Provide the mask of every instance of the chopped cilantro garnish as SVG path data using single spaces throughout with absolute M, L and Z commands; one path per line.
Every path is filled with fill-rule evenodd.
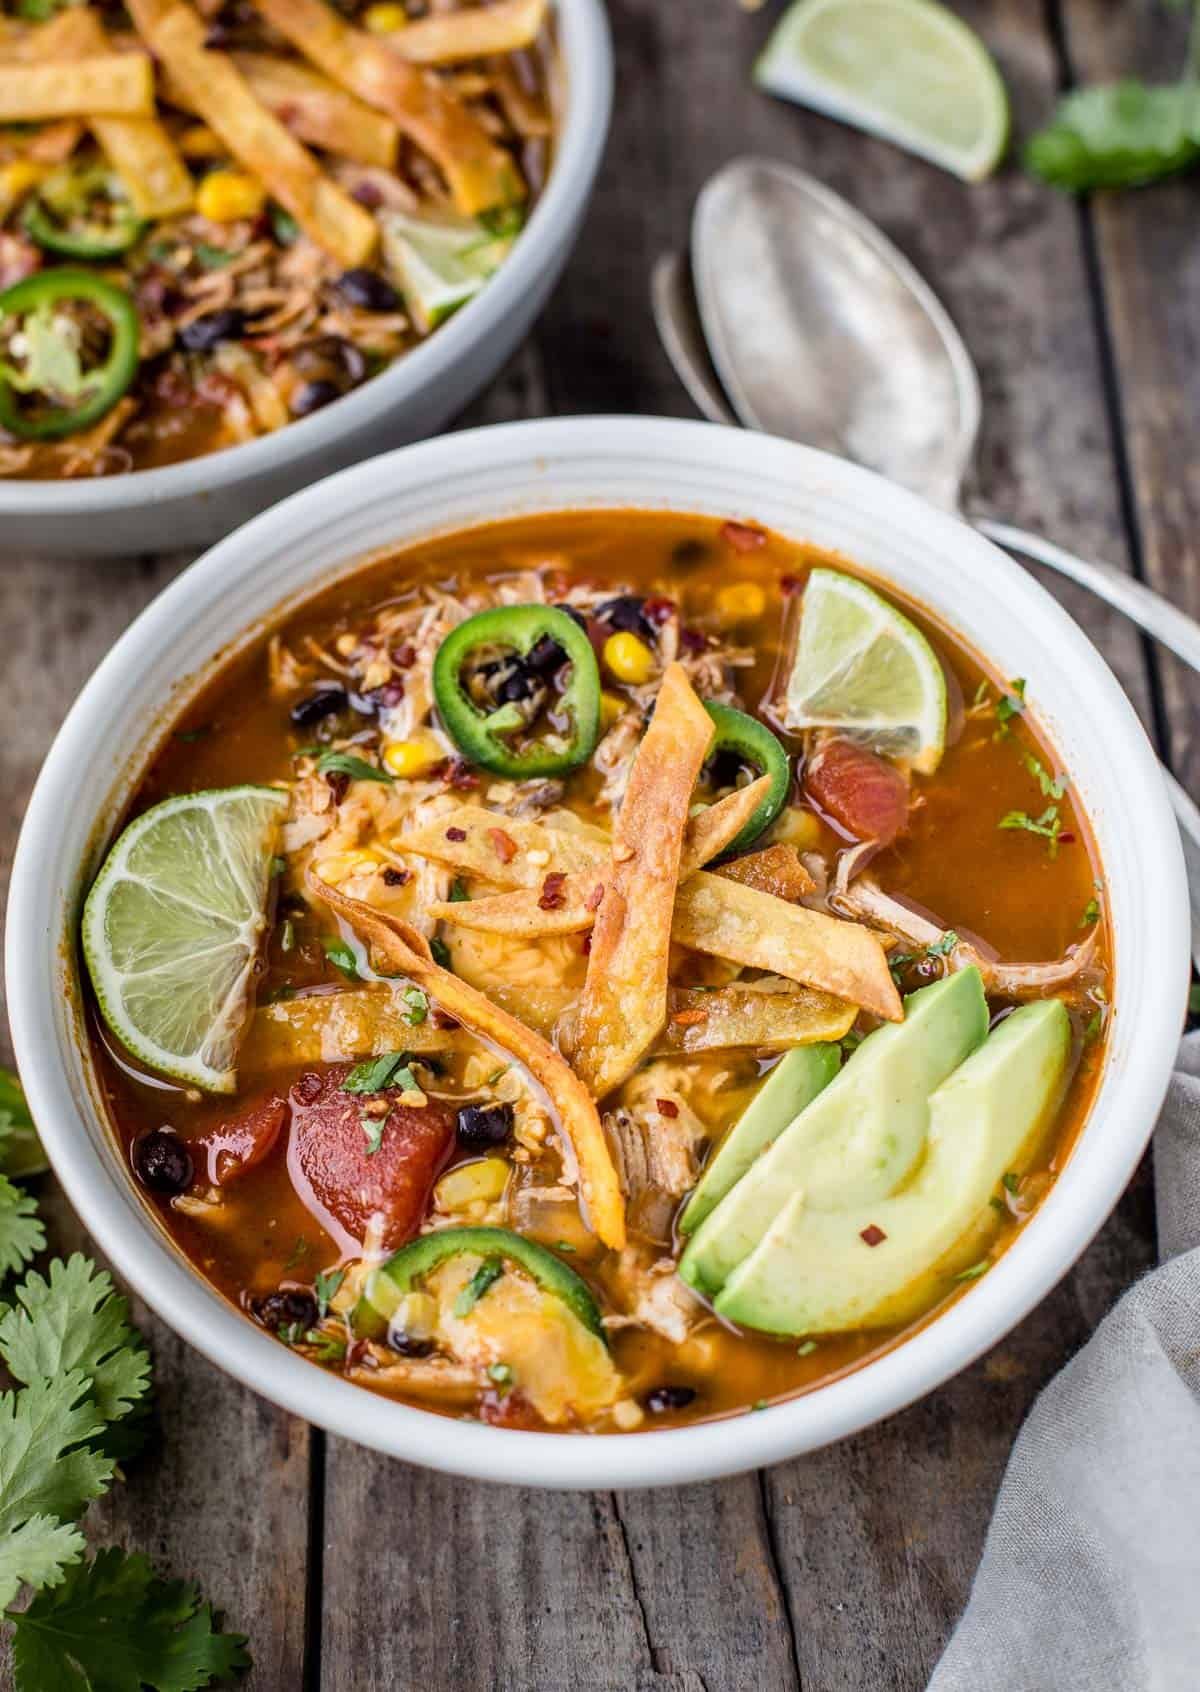
M 1200 1015 L 1200 983 L 1193 983 L 1189 990 L 1188 1009 L 1190 1014 L 1196 1015 Z
M 817 1341 L 809 1339 L 798 1346 L 796 1356 L 801 1357 L 809 1355 L 817 1349 Z
M 374 1117 L 364 1114 L 359 1121 L 367 1143 L 366 1150 L 366 1156 L 372 1156 L 380 1150 L 385 1125 L 387 1120 L 387 1116 Z
M 1026 682 L 1024 678 L 1016 678 L 1009 682 L 1009 692 L 1000 696 L 995 708 L 995 714 L 999 727 L 997 732 L 1000 737 L 1007 736 L 1011 731 L 1010 723 L 1012 718 L 1021 714 L 1025 708 L 1025 698 Z
M 1078 926 L 1081 929 L 1091 926 L 1099 920 L 1100 914 L 1100 906 L 1098 900 L 1094 897 L 1088 901 Z
M 287 867 L 287 861 L 285 857 L 279 855 L 275 855 L 270 859 L 269 874 L 271 879 L 275 879 L 283 875 Z
M 434 937 L 430 942 L 430 948 L 434 961 L 441 967 L 447 969 L 451 968 L 451 952 L 447 943 L 440 937 Z
M 948 957 L 960 943 L 960 936 L 952 929 L 948 929 L 941 935 L 939 939 L 926 948 L 926 957 Z
M 286 1273 L 297 1266 L 310 1250 L 309 1243 L 301 1236 L 297 1236 L 290 1254 L 283 1266 L 283 1272 Z
M 333 1271 L 317 1273 L 314 1283 L 314 1291 L 317 1301 L 319 1318 L 325 1318 L 331 1301 L 343 1283 L 346 1273 L 345 1268 L 339 1268 Z
M 1026 753 L 1023 760 L 1029 772 L 1038 783 L 1044 797 L 1058 800 L 1063 797 L 1067 784 L 1065 777 L 1052 777 L 1040 760 L 1033 753 Z
M 1010 1172 L 1005 1173 L 1002 1179 L 1002 1184 L 1007 1192 L 1014 1195 L 1018 1192 L 1020 1184 L 1020 1176 L 1015 1172 Z
M 956 1274 L 954 1279 L 959 1282 L 969 1281 L 981 1277 L 991 1266 L 991 1261 L 985 1259 Z
M 1038 818 L 1032 818 L 1025 811 L 1010 811 L 1000 820 L 998 827 L 1002 830 L 1022 830 L 1047 839 L 1049 857 L 1057 857 L 1058 840 L 1062 827 L 1057 805 L 1051 803 Z
M 577 1250 L 576 1246 L 565 1240 L 559 1240 L 555 1242 L 555 1246 L 558 1251 L 569 1254 L 575 1254 Z
M 842 1039 L 839 1043 L 843 1052 L 847 1056 L 851 1055 L 862 1042 L 865 1036 L 859 1029 L 852 1028 Z
M 1085 1025 L 1083 1037 L 1086 1044 L 1091 1044 L 1099 1038 L 1103 1028 L 1103 1012 L 1098 1006 Z
M 350 980 L 359 980 L 358 963 L 352 948 L 345 942 L 340 939 L 327 939 L 322 942 L 326 958 Z
M 470 896 L 466 888 L 465 883 L 461 877 L 456 877 L 452 883 L 449 896 L 450 902 L 462 902 L 469 901 Z
M 352 780 L 364 780 L 390 784 L 395 780 L 390 773 L 352 754 L 333 751 L 323 751 L 318 758 L 316 767 L 319 774 L 344 774 Z
M 468 1315 L 491 1287 L 505 1273 L 501 1259 L 492 1257 L 484 1260 L 476 1270 L 469 1281 L 456 1298 L 453 1310 L 455 1316 L 461 1318 Z
M 490 1365 L 487 1370 L 488 1378 L 498 1385 L 505 1386 L 512 1382 L 513 1372 L 507 1363 L 498 1362 Z
M 406 988 L 402 996 L 407 1009 L 401 1013 L 409 1026 L 417 1026 L 425 1022 L 428 1015 L 429 1003 L 427 996 L 421 989 L 415 986 Z
M 917 960 L 917 954 L 909 952 L 899 952 L 890 954 L 888 961 L 888 969 L 897 987 L 902 986 L 904 973 Z
M 199 265 L 206 270 L 218 270 L 228 265 L 239 255 L 235 252 L 203 241 L 198 241 L 193 244 L 192 251 Z
M 411 1061 L 408 1052 L 399 1051 L 389 1053 L 363 1061 L 355 1066 L 346 1077 L 341 1090 L 358 1094 L 374 1094 L 394 1085 L 403 1085 L 399 1078 L 401 1072 L 412 1081 L 411 1071 L 404 1067 Z

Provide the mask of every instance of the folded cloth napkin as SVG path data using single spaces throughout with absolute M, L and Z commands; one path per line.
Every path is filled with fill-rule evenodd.
M 1160 1266 L 1127 1292 L 1087 1344 L 1039 1396 L 1015 1444 L 966 1610 L 929 1684 L 928 1692 L 1196 1692 L 1200 1687 L 1200 1032 L 1186 1037 L 1154 1140 Z

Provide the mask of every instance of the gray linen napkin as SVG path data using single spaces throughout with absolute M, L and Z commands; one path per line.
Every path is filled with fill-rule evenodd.
M 1196 1692 L 1200 1687 L 1200 1032 L 1186 1038 L 1153 1142 L 1161 1265 L 1127 1292 L 1087 1344 L 1039 1396 L 1017 1440 L 1001 1489 L 968 1606 L 929 1684 L 928 1692 Z

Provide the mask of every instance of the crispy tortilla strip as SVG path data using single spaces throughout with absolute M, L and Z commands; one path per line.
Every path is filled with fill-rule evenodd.
M 193 107 L 239 161 L 297 221 L 308 235 L 342 264 L 351 268 L 367 260 L 378 239 L 378 227 L 370 214 L 324 174 L 314 158 L 258 100 L 228 54 L 205 47 L 207 28 L 200 16 L 181 0 L 129 0 L 129 9 L 141 35 Z
M 166 130 L 155 116 L 131 117 L 95 117 L 90 126 L 113 170 L 121 178 L 137 215 L 146 220 L 180 214 L 191 208 L 194 195 L 193 182 L 185 164 Z M 88 9 L 74 8 L 53 21 L 58 30 L 52 44 L 54 56 L 73 61 L 106 52 L 109 43 L 98 17 Z
M 387 38 L 387 48 L 411 64 L 433 65 L 454 63 L 486 56 L 506 54 L 531 46 L 541 30 L 548 8 L 548 0 L 499 0 L 491 6 L 432 15 L 410 24 Z
M 368 166 L 394 170 L 399 146 L 399 130 L 396 124 L 309 66 L 265 53 L 235 52 L 232 58 L 255 94 L 297 138 L 309 145 Z
M 608 861 L 608 844 L 601 838 L 553 827 L 527 818 L 505 817 L 474 805 L 463 805 L 434 821 L 409 830 L 392 841 L 395 851 L 430 858 L 473 877 L 510 887 L 540 888 L 548 868 L 569 873 L 602 868 Z
M 595 924 L 575 1033 L 573 1063 L 595 1096 L 602 1097 L 627 1078 L 666 1022 L 672 919 L 691 795 L 712 738 L 712 724 L 680 664 L 671 663 L 665 671 L 650 725 L 638 748 L 613 835 L 611 867 Z
M 775 844 L 757 852 L 745 855 L 720 868 L 715 873 L 728 879 L 790 901 L 796 901 L 814 891 L 815 882 L 800 860 L 797 849 L 787 844 Z
M 378 38 L 347 24 L 324 0 L 260 0 L 257 9 L 302 54 L 336 82 L 394 120 L 402 132 L 433 159 L 444 176 L 459 210 L 468 215 L 525 198 L 525 187 L 509 155 L 494 142 L 466 107 L 439 85 L 435 77 L 406 62 Z
M 154 114 L 154 74 L 149 58 L 142 54 L 109 53 L 83 58 L 71 63 L 50 62 L 0 66 L 0 122 L 23 122 L 108 114 L 133 116 Z
M 426 939 L 402 920 L 348 897 L 319 879 L 310 869 L 307 879 L 309 890 L 342 916 L 371 949 L 373 964 L 380 974 L 403 975 L 421 985 L 441 1008 L 468 1029 L 489 1039 L 520 1062 L 551 1099 L 563 1133 L 574 1154 L 580 1190 L 589 1225 L 604 1244 L 619 1251 L 625 1243 L 624 1203 L 618 1178 L 593 1099 L 561 1055 L 541 1037 L 491 1002 L 486 996 L 434 962 Z
M 771 977 L 748 983 L 734 983 L 713 993 L 679 988 L 670 993 L 668 1022 L 653 1050 L 656 1055 L 743 1048 L 780 1051 L 802 1044 L 842 1040 L 857 1019 L 857 1007 L 830 995 Z
M 252 1067 L 265 1070 L 284 1069 L 319 1062 L 336 1062 L 406 1050 L 418 1055 L 453 1050 L 456 1044 L 456 1032 L 438 1027 L 431 1017 L 415 1026 L 406 1019 L 407 1007 L 399 993 L 387 988 L 359 988 L 317 992 L 257 1007 L 242 1047 L 241 1061 Z
M 593 926 L 603 893 L 605 860 L 598 851 L 598 861 L 587 870 L 564 875 L 555 845 L 553 868 L 543 869 L 536 885 L 516 892 L 469 901 L 434 903 L 428 907 L 428 915 L 466 927 L 530 937 L 587 931 Z M 757 806 L 770 780 L 764 777 L 689 818 L 685 832 L 679 874 L 681 880 L 718 855 L 736 837 Z
M 878 936 L 865 927 L 795 905 L 748 886 L 702 871 L 691 877 L 681 889 L 675 906 L 673 938 L 689 948 L 815 986 L 889 1021 L 903 1020 L 900 997 L 888 970 L 886 954 Z

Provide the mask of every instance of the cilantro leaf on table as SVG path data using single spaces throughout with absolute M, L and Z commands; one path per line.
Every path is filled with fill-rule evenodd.
M 67 1566 L 81 1560 L 86 1548 L 84 1537 L 76 1526 L 60 1522 L 44 1514 L 34 1515 L 0 1540 L 0 1603 L 6 1602 L 15 1595 L 24 1582 L 38 1589 L 52 1587 L 60 1582 Z
M 18 1077 L 11 1071 L 0 1067 L 0 1172 L 16 1178 L 42 1173 L 48 1165 L 39 1140 Z
M 46 1245 L 44 1230 L 36 1212 L 36 1201 L 13 1184 L 7 1177 L 0 1175 L 0 1277 L 16 1271 Z
M 1064 97 L 1050 125 L 1030 139 L 1024 158 L 1031 172 L 1052 186 L 1073 192 L 1148 184 L 1186 169 L 1200 159 L 1200 87 L 1190 82 L 1155 86 L 1128 79 L 1118 83 L 1085 88 Z
M 151 1361 L 143 1341 L 130 1324 L 127 1300 L 115 1291 L 110 1276 L 77 1253 L 66 1262 L 57 1259 L 49 1265 L 49 1279 L 32 1270 L 15 1290 L 15 1302 L 0 1318 L 0 1355 L 16 1379 L 28 1385 L 39 1379 L 50 1381 L 69 1371 L 81 1371 L 89 1381 L 89 1396 L 105 1423 L 121 1420 L 148 1391 Z
M 146 1557 L 108 1549 L 69 1570 L 59 1587 L 39 1592 L 25 1612 L 8 1615 L 14 1629 L 13 1662 L 20 1692 L 127 1692 L 146 1686 L 157 1692 L 193 1692 L 248 1665 L 244 1636 L 214 1632 L 212 1611 L 192 1584 L 158 1579 Z

